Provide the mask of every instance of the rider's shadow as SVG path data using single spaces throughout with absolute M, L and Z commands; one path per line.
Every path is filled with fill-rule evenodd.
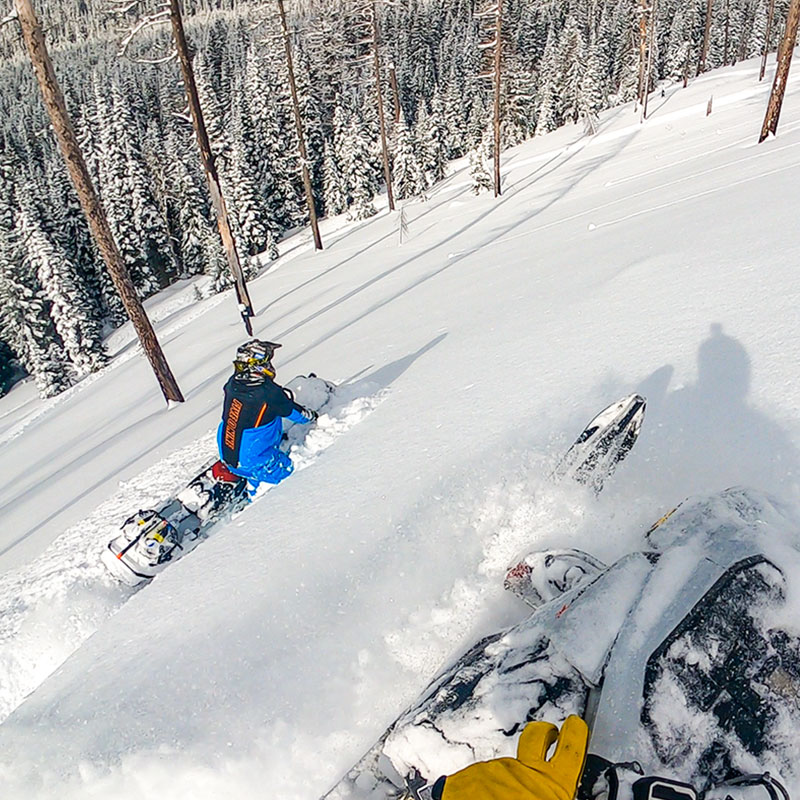
M 743 345 L 736 339 L 723 333 L 721 324 L 715 323 L 697 351 L 698 375 L 696 384 L 666 392 L 672 367 L 662 367 L 642 383 L 640 390 L 648 399 L 648 412 L 642 436 L 649 476 L 677 496 L 718 490 L 734 485 L 744 485 L 781 495 L 795 491 L 800 459 L 788 433 L 777 423 L 749 405 L 747 399 L 751 382 L 751 360 Z

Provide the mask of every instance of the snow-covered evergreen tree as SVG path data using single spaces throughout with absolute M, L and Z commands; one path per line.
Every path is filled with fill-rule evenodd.
M 180 238 L 179 247 L 184 278 L 201 274 L 210 277 L 210 291 L 219 291 L 230 286 L 232 281 L 216 226 L 216 222 L 206 196 L 200 176 L 189 168 L 191 160 L 187 143 L 182 143 L 177 136 L 172 136 L 170 149 L 180 156 L 171 164 L 170 177 L 173 191 L 169 201 L 173 208 L 177 233 Z
M 448 157 L 447 139 L 448 135 L 444 119 L 444 108 L 440 93 L 436 90 L 433 95 L 430 112 L 422 105 L 418 118 L 417 131 L 417 138 L 419 142 L 421 165 L 430 185 L 442 180 L 445 176 Z
M 276 236 L 295 225 L 304 216 L 298 204 L 296 185 L 298 181 L 296 158 L 290 136 L 291 124 L 288 92 L 283 82 L 279 80 L 256 45 L 251 45 L 247 55 L 247 63 L 244 79 L 244 91 L 250 116 L 252 138 L 250 160 L 255 171 L 254 178 L 257 190 L 265 206 L 269 220 L 275 227 L 272 233 Z
M 560 122 L 560 110 L 561 106 L 560 93 L 560 70 L 556 51 L 557 45 L 555 32 L 551 29 L 548 37 L 540 67 L 539 100 L 536 123 L 535 135 L 543 135 L 556 129 Z
M 766 42 L 769 0 L 759 0 L 756 6 L 753 23 L 749 33 L 747 44 L 746 57 L 750 57 L 759 56 L 763 54 Z
M 602 79 L 600 71 L 598 50 L 594 45 L 590 45 L 587 49 L 586 64 L 578 100 L 579 117 L 586 120 L 588 128 L 594 130 L 599 112 L 606 107 L 607 102 L 602 87 Z
M 489 168 L 489 162 L 492 154 L 491 152 L 492 132 L 491 128 L 487 128 L 479 144 L 468 152 L 469 174 L 471 182 L 471 189 L 474 194 L 478 194 L 484 191 L 490 191 L 493 187 L 493 180 Z
M 342 214 L 347 208 L 347 195 L 345 181 L 335 153 L 335 147 L 331 145 L 326 147 L 324 162 L 324 184 L 325 188 L 324 203 L 325 213 L 330 216 Z
M 559 70 L 561 77 L 560 94 L 561 106 L 560 111 L 563 118 L 577 123 L 581 115 L 582 107 L 581 99 L 586 68 L 585 43 L 581 32 L 575 19 L 570 16 L 560 38 L 558 57 L 561 63 Z
M 100 75 L 96 75 L 95 86 L 95 101 L 97 112 L 97 122 L 100 132 L 99 153 L 100 189 L 108 220 L 118 248 L 138 292 L 145 297 L 152 295 L 160 289 L 160 281 L 148 257 L 147 235 L 139 228 L 137 222 L 146 217 L 147 204 L 139 202 L 138 182 L 139 168 L 129 162 L 137 157 L 138 148 L 130 144 L 129 139 L 136 136 L 136 131 L 125 125 L 127 114 L 123 111 L 125 102 L 121 87 L 117 84 L 112 85 L 109 97 Z M 134 213 L 134 202 L 137 207 Z
M 223 190 L 228 201 L 228 210 L 234 220 L 240 253 L 252 256 L 267 251 L 270 258 L 277 258 L 277 251 L 274 230 L 254 178 L 256 170 L 250 156 L 251 151 L 247 143 L 253 140 L 249 117 L 245 109 L 238 102 L 233 104 L 229 118 L 230 144 L 223 182 Z
M 28 274 L 35 275 L 44 295 L 49 303 L 49 314 L 63 346 L 64 353 L 72 364 L 76 376 L 81 377 L 104 366 L 107 360 L 100 324 L 96 317 L 96 310 L 77 271 L 64 250 L 59 247 L 55 231 L 48 229 L 47 220 L 26 191 L 18 194 L 19 206 L 16 217 L 16 229 L 20 237 L 22 263 L 26 266 Z
M 373 200 L 375 193 L 375 180 L 373 170 L 373 159 L 368 142 L 362 133 L 358 121 L 354 118 L 350 123 L 345 140 L 342 146 L 342 166 L 345 177 L 349 201 L 348 216 L 354 220 L 361 220 L 373 216 L 376 212 Z
M 26 371 L 33 377 L 40 395 L 44 398 L 52 397 L 68 388 L 72 383 L 68 360 L 62 350 L 61 345 L 49 314 L 49 308 L 36 276 L 23 250 L 18 229 L 10 231 L 0 228 L 0 338 L 7 342 L 19 358 Z
M 393 173 L 393 189 L 398 199 L 406 199 L 422 195 L 427 187 L 425 176 L 416 152 L 416 142 L 403 117 L 401 115 L 401 121 L 395 128 L 395 139 Z
M 637 98 L 639 79 L 639 58 L 638 39 L 639 33 L 635 10 L 631 4 L 630 8 L 623 6 L 624 10 L 620 13 L 619 32 L 616 48 L 614 75 L 614 82 L 617 87 L 615 98 L 616 102 L 626 102 Z
M 692 38 L 697 18 L 696 9 L 690 5 L 679 7 L 674 14 L 670 28 L 665 57 L 665 77 L 676 79 L 687 76 L 690 65 L 696 62 L 696 53 L 692 43 Z
M 306 155 L 313 196 L 317 208 L 324 206 L 324 190 L 323 185 L 324 175 L 325 137 L 322 123 L 323 113 L 319 100 L 314 90 L 317 84 L 306 48 L 300 47 L 297 54 L 296 72 L 298 99 L 304 132 Z M 303 194 L 303 223 L 308 223 L 308 208 Z

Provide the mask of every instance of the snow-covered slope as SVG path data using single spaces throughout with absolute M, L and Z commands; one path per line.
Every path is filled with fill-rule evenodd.
M 745 62 L 653 97 L 645 124 L 629 105 L 609 112 L 592 139 L 571 126 L 503 154 L 503 197 L 471 196 L 465 171 L 456 171 L 423 201 L 405 205 L 408 235 L 400 246 L 397 213 L 324 233 L 326 250 L 314 254 L 304 241 L 287 242 L 283 258 L 251 284 L 257 335 L 281 342 L 278 379 L 310 371 L 352 387 L 355 396 L 382 399 L 290 480 L 271 491 L 137 595 L 112 584 L 96 562 L 99 549 L 128 511 L 155 500 L 191 473 L 212 449 L 223 383 L 243 331 L 231 296 L 196 302 L 190 286 L 178 287 L 150 304 L 163 346 L 188 402 L 167 411 L 147 364 L 122 333 L 115 338 L 116 358 L 105 372 L 50 403 L 33 400 L 24 385 L 0 401 L 2 460 L 0 574 L 0 713 L 11 714 L 0 727 L 0 786 L 3 798 L 183 798 L 318 797 L 347 769 L 444 661 L 475 637 L 526 613 L 517 600 L 501 590 L 506 561 L 531 542 L 583 547 L 608 560 L 625 550 L 647 524 L 685 495 L 745 483 L 798 504 L 800 418 L 796 209 L 800 194 L 800 93 L 791 79 L 777 138 L 756 146 L 770 82 L 758 83 L 758 63 Z M 542 477 L 592 413 L 632 390 L 648 397 L 648 415 L 637 447 L 597 501 L 580 487 L 554 489 Z

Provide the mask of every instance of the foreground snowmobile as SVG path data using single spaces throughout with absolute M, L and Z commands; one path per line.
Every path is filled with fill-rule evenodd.
M 641 550 L 627 554 L 610 566 L 579 550 L 531 552 L 513 562 L 504 585 L 535 609 L 527 619 L 480 641 L 445 670 L 327 795 L 326 800 L 346 800 L 428 796 L 432 782 L 473 762 L 514 754 L 518 734 L 529 720 L 544 720 L 560 725 L 569 714 L 580 714 L 590 725 L 589 755 L 578 798 L 726 799 L 787 800 L 800 779 L 800 623 L 788 613 L 787 600 L 800 586 L 800 521 L 776 500 L 752 490 L 733 488 L 712 496 L 687 500 L 647 530 Z
M 119 532 L 101 553 L 101 560 L 115 578 L 128 585 L 135 586 L 151 579 L 169 565 L 196 547 L 215 525 L 245 507 L 249 501 L 247 481 L 231 472 L 222 461 L 213 459 L 185 487 L 153 509 L 140 510 L 124 521 Z M 299 404 L 323 414 L 336 395 L 336 386 L 314 375 L 297 377 L 285 385 Z M 282 448 L 287 452 L 305 437 L 308 427 L 287 423 Z

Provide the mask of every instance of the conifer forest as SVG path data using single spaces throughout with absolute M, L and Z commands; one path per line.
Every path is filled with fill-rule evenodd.
M 144 26 L 121 55 L 121 43 L 144 3 L 113 12 L 107 0 L 48 0 L 37 5 L 67 107 L 117 243 L 141 299 L 150 296 L 180 279 L 202 275 L 201 291 L 208 294 L 228 288 L 231 279 L 217 231 L 176 61 L 169 58 L 170 26 Z M 104 337 L 127 318 L 97 252 L 57 146 L 14 18 L 0 26 L 0 383 L 5 391 L 16 375 L 32 375 L 43 398 L 57 394 L 106 363 Z M 309 223 L 276 0 L 186 0 L 184 17 L 202 108 L 240 254 L 251 278 L 266 259 L 275 257 L 281 236 Z M 486 4 L 476 0 L 377 0 L 382 68 L 381 83 L 395 199 L 418 197 L 446 175 L 449 161 L 467 156 L 477 166 L 491 159 L 493 86 L 486 76 Z M 501 150 L 570 122 L 583 123 L 590 136 L 595 116 L 604 109 L 636 99 L 639 86 L 642 0 L 503 0 Z M 319 216 L 346 214 L 354 221 L 372 216 L 384 178 L 373 66 L 365 57 L 366 21 L 374 0 L 286 0 L 312 192 Z M 711 9 L 704 69 L 711 69 L 777 49 L 789 2 L 776 0 L 767 42 L 770 0 L 650 0 L 655 20 L 649 86 L 696 77 Z M 491 187 L 486 173 L 474 168 L 475 191 Z

